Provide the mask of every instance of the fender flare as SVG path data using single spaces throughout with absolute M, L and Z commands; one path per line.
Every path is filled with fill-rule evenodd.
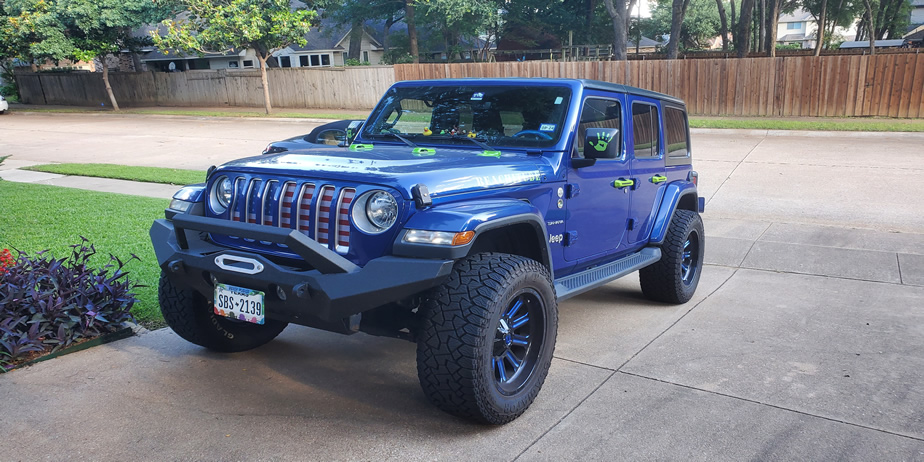
M 672 219 L 679 203 L 687 197 L 692 195 L 692 201 L 696 209 L 701 212 L 703 208 L 703 204 L 698 195 L 696 185 L 691 182 L 685 181 L 677 181 L 667 184 L 653 224 L 649 243 L 659 245 L 663 244 Z
M 540 246 L 541 263 L 552 272 L 552 258 L 546 226 L 541 213 L 536 207 L 525 201 L 513 199 L 501 199 L 499 200 L 469 201 L 435 206 L 416 213 L 405 223 L 404 228 L 398 235 L 393 244 L 393 255 L 398 256 L 433 258 L 460 259 L 468 255 L 480 236 L 489 231 L 513 225 L 526 224 L 534 231 Z M 458 246 L 419 244 L 404 242 L 404 237 L 408 229 L 420 229 L 432 231 L 457 232 L 475 231 L 475 238 L 466 245 Z

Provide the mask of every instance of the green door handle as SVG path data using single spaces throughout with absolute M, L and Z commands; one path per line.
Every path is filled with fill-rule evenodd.
M 654 175 L 656 176 L 651 177 L 650 181 L 655 184 L 657 184 L 661 182 L 667 181 L 667 177 L 659 175 Z
M 620 188 L 630 187 L 634 185 L 634 180 L 628 179 L 629 180 L 623 179 L 618 179 L 613 182 L 614 189 L 615 188 Z

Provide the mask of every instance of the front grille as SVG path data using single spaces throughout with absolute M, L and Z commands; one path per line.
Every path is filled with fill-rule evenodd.
M 341 254 L 347 254 L 350 249 L 351 223 L 349 215 L 352 202 L 356 194 L 355 188 L 309 181 L 284 181 L 242 176 L 233 179 L 233 198 L 227 217 L 232 220 L 298 230 L 319 243 L 325 245 Z M 284 248 L 283 244 L 272 244 L 263 242 L 264 245 L 273 245 Z M 245 239 L 248 243 L 254 241 Z

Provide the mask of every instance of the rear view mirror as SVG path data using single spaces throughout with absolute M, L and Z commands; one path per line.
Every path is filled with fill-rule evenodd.
M 613 128 L 588 128 L 585 133 L 584 144 L 584 157 L 590 159 L 611 159 L 619 157 L 620 151 L 620 133 L 619 129 Z

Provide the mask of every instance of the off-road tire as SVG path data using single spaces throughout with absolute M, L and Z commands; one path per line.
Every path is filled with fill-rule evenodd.
M 223 352 L 238 352 L 252 349 L 268 343 L 281 333 L 288 323 L 276 320 L 266 319 L 263 325 L 234 320 L 213 314 L 211 301 L 193 290 L 175 286 L 162 271 L 158 287 L 158 297 L 161 311 L 166 322 L 174 332 L 187 341 L 212 350 Z
M 662 256 L 658 262 L 640 270 L 639 277 L 643 294 L 651 300 L 668 303 L 679 304 L 685 303 L 691 299 L 697 287 L 701 273 L 705 248 L 704 229 L 702 220 L 698 212 L 686 210 L 676 210 L 670 224 L 665 240 L 661 246 Z M 691 266 L 691 273 L 685 277 L 685 246 L 693 254 L 687 257 L 687 266 Z
M 425 395 L 437 407 L 451 414 L 488 424 L 503 424 L 515 419 L 527 409 L 540 391 L 548 372 L 554 350 L 558 323 L 557 300 L 548 270 L 538 262 L 524 257 L 498 253 L 480 253 L 458 261 L 448 280 L 432 292 L 424 306 L 422 326 L 417 336 L 417 355 L 418 377 Z M 514 367 L 510 377 L 498 378 L 498 368 L 506 371 L 510 363 L 496 362 L 499 348 L 516 348 L 523 356 L 522 369 Z M 528 320 L 518 328 L 510 319 L 528 313 Z M 511 346 L 511 338 L 529 338 L 528 346 Z M 511 314 L 514 305 L 526 310 Z

